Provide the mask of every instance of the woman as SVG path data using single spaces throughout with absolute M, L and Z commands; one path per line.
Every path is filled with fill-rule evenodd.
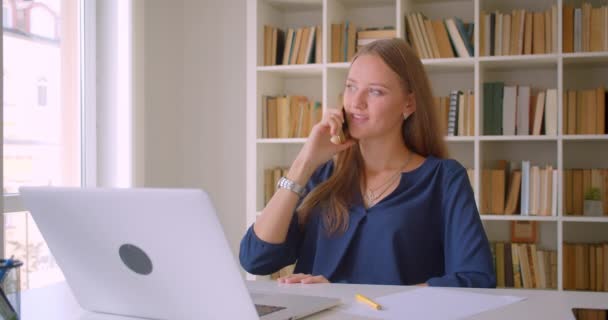
M 276 192 L 241 242 L 240 261 L 245 270 L 254 274 L 269 274 L 296 262 L 294 274 L 278 280 L 283 283 L 345 282 L 349 283 L 481 287 L 496 287 L 489 244 L 480 219 L 466 171 L 458 162 L 446 159 L 447 153 L 433 104 L 431 88 L 421 62 L 404 40 L 391 39 L 373 42 L 359 51 L 351 63 L 343 97 L 344 111 L 328 110 L 320 123 L 316 125 Z M 348 129 L 346 139 L 337 143 L 332 137 L 339 135 L 345 121 Z M 300 203 L 304 189 L 309 193 Z

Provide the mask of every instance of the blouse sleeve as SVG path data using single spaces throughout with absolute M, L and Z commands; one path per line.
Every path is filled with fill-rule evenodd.
M 266 242 L 257 237 L 254 231 L 253 226 L 249 227 L 245 235 L 241 241 L 239 257 L 241 265 L 247 272 L 257 275 L 267 275 L 275 272 L 288 265 L 295 263 L 298 255 L 298 248 L 301 241 L 302 234 L 298 226 L 297 215 L 294 214 L 290 223 L 287 235 L 285 242 L 278 244 L 274 244 Z
M 490 248 L 476 205 L 472 188 L 467 175 L 466 169 L 456 161 L 450 160 L 448 172 L 444 178 L 442 207 L 443 215 L 443 237 L 445 274 L 440 277 L 435 277 L 428 280 L 429 286 L 495 288 L 496 280 Z

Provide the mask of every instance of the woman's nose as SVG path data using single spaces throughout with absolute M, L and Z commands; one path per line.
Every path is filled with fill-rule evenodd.
M 365 94 L 364 96 L 365 91 L 363 90 L 356 90 L 356 91 L 352 93 L 351 97 L 351 101 L 350 101 L 353 108 L 359 108 L 357 109 L 365 108 L 366 103 Z

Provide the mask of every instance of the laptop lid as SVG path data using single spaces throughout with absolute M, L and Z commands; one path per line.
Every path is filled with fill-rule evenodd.
M 30 211 L 80 305 L 89 311 L 157 319 L 259 319 L 208 195 L 202 190 L 176 189 L 93 189 L 46 187 L 21 187 L 20 191 L 26 208 Z

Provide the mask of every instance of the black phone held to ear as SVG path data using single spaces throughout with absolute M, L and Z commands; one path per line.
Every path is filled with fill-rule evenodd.
M 348 126 L 347 117 L 344 106 L 341 110 L 342 111 L 343 117 L 343 121 L 342 126 L 339 130 L 338 134 L 331 137 L 330 141 L 335 144 L 341 144 L 345 142 L 347 138 Z

